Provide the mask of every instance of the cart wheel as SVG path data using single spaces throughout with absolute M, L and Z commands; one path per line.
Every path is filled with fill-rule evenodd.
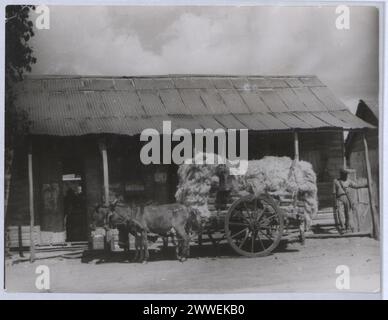
M 279 208 L 273 199 L 266 195 L 257 196 L 249 195 L 236 200 L 232 205 L 225 216 L 225 234 L 230 245 L 235 251 L 241 255 L 249 257 L 255 257 L 266 256 L 277 247 L 282 237 L 284 225 L 283 216 Z

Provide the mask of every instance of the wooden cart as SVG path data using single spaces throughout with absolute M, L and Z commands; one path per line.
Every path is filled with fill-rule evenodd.
M 226 238 L 229 244 L 237 254 L 249 257 L 257 257 L 269 255 L 278 245 L 282 241 L 286 241 L 291 242 L 298 241 L 303 244 L 305 239 L 304 235 L 305 223 L 305 211 L 303 202 L 297 200 L 296 195 L 290 194 L 273 194 L 268 193 L 259 195 L 248 194 L 243 196 L 232 196 L 227 198 L 233 202 L 227 201 L 223 203 L 216 200 L 217 196 L 209 198 L 209 208 L 212 216 L 204 221 L 203 232 L 207 234 L 214 244 L 218 244 L 222 240 Z M 221 232 L 222 237 L 216 240 L 214 236 L 216 232 Z

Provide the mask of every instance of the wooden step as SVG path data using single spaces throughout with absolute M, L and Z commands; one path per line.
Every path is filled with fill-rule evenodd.
M 370 237 L 371 235 L 370 233 L 366 232 L 355 232 L 353 233 L 347 233 L 343 234 L 335 233 L 330 234 L 326 233 L 322 234 L 306 234 L 306 238 L 308 239 L 317 238 L 338 238 L 357 237 Z
M 326 213 L 319 213 L 312 219 L 315 220 L 321 220 L 334 219 L 334 215 L 333 212 L 330 212 Z

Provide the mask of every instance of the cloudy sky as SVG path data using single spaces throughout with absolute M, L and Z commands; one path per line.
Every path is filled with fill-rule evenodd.
M 195 74 L 231 74 L 288 75 L 315 74 L 325 83 L 353 110 L 359 98 L 377 99 L 378 89 L 378 10 L 371 7 L 350 7 L 350 30 L 338 30 L 335 24 L 336 18 L 335 7 L 231 7 L 144 6 L 110 7 L 74 7 L 50 6 L 50 30 L 37 30 L 32 42 L 38 62 L 33 68 L 33 74 L 90 75 L 118 75 Z

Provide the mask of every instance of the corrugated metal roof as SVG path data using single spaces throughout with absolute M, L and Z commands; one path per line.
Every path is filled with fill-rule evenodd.
M 220 128 L 249 129 L 263 131 L 280 130 L 331 128 L 358 129 L 373 127 L 351 113 L 343 103 L 331 93 L 329 89 L 315 76 L 269 76 L 265 77 L 255 76 L 160 76 L 120 78 L 104 77 L 29 77 L 17 85 L 17 106 L 27 111 L 32 124 L 30 131 L 34 134 L 67 136 L 106 133 L 129 135 L 139 134 L 143 129 L 150 128 L 161 130 L 162 120 L 171 120 L 173 128 L 183 127 L 191 130 L 203 128 L 215 129 Z

